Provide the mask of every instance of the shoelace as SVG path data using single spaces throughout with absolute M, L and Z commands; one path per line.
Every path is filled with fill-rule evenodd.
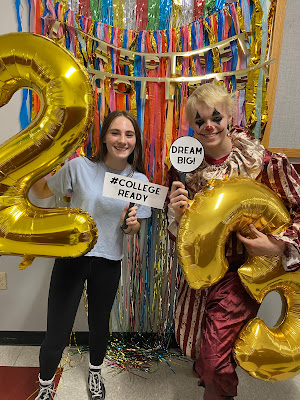
M 40 386 L 40 390 L 39 394 L 36 398 L 36 400 L 48 400 L 52 399 L 52 396 L 55 392 L 54 385 L 51 384 L 51 385 L 43 387 L 44 386 Z
M 90 378 L 89 382 L 90 390 L 92 394 L 92 396 L 97 396 L 95 395 L 101 396 L 103 395 L 103 391 L 102 387 L 103 383 L 103 378 L 100 371 L 91 371 L 90 369 L 89 374 L 90 372 Z

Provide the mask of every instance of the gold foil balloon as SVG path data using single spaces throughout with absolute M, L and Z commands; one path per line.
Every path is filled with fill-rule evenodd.
M 295 376 L 300 373 L 300 271 L 290 272 L 286 272 L 281 265 L 277 265 L 266 258 L 256 257 L 261 259 L 251 265 L 247 262 L 239 269 L 239 274 L 242 282 L 251 295 L 260 303 L 267 294 L 271 291 L 275 291 L 279 292 L 284 303 L 282 315 L 278 323 L 274 327 L 270 328 L 260 319 L 256 318 L 248 322 L 241 331 L 234 347 L 233 354 L 238 364 L 252 376 L 263 380 L 276 381 L 286 380 Z
M 239 231 L 245 236 L 253 236 L 248 225 L 252 224 L 263 233 L 278 233 L 285 229 L 291 219 L 285 207 L 274 192 L 266 186 L 249 178 L 230 178 L 226 180 L 215 180 L 213 186 L 209 186 L 203 191 L 195 195 L 181 220 L 177 240 L 177 251 L 180 264 L 188 284 L 195 289 L 207 288 L 220 280 L 228 270 L 228 262 L 225 256 L 225 245 L 230 232 Z M 253 256 L 248 259 L 249 264 L 255 261 Z
M 228 268 L 228 263 L 225 257 L 225 243 L 231 231 L 239 231 L 245 236 L 253 236 L 248 225 L 252 224 L 263 233 L 279 233 L 286 229 L 290 221 L 290 217 L 284 205 L 274 192 L 264 185 L 248 178 L 231 178 L 223 181 L 216 180 L 201 193 L 196 195 L 180 222 L 177 245 L 179 261 L 186 279 L 190 286 L 195 289 L 202 289 L 211 286 L 223 277 Z M 234 346 L 233 353 L 238 364 L 252 376 L 264 380 L 276 381 L 288 379 L 298 374 L 300 370 L 300 271 L 288 273 L 283 269 L 280 256 L 251 256 L 238 271 L 241 280 L 247 291 L 260 303 L 267 294 L 272 291 L 279 292 L 285 304 L 280 321 L 271 329 L 260 319 L 256 318 L 248 322 L 243 328 Z
M 56 166 L 67 158 L 85 139 L 92 121 L 93 109 L 93 94 L 88 75 L 83 67 L 65 48 L 42 36 L 26 33 L 14 33 L 0 36 L 0 107 L 8 103 L 14 93 L 20 88 L 30 88 L 38 94 L 41 102 L 40 112 L 28 127 L 2 144 L 0 148 L 0 254 L 24 255 L 22 268 L 31 263 L 35 256 L 58 257 L 74 257 L 84 254 L 93 247 L 97 239 L 97 231 L 95 223 L 87 213 L 79 209 L 60 208 L 54 209 L 42 209 L 31 204 L 28 199 L 29 188 L 34 182 L 51 171 Z

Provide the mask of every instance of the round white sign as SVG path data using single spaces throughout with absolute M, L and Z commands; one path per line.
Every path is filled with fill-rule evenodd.
M 201 143 L 196 138 L 189 136 L 182 136 L 174 141 L 171 146 L 169 151 L 169 155 L 170 161 L 172 165 L 177 171 L 186 173 L 191 172 L 198 168 L 201 164 L 203 160 L 204 156 L 204 149 Z

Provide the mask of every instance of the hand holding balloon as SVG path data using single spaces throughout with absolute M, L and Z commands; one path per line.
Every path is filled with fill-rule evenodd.
M 285 231 L 290 223 L 290 216 L 281 200 L 267 186 L 247 178 L 230 178 L 226 181 L 214 181 L 211 190 L 205 189 L 194 197 L 180 222 L 177 239 L 177 249 L 178 259 L 186 279 L 192 288 L 199 289 L 210 287 L 227 272 L 228 262 L 225 256 L 225 247 L 228 236 L 233 232 L 240 232 L 236 235 L 245 245 L 249 253 L 247 261 L 237 270 L 242 283 L 251 296 L 260 304 L 265 296 L 272 291 L 279 292 L 286 305 L 285 313 L 279 322 L 272 328 L 267 327 L 265 323 L 258 318 L 252 319 L 243 327 L 234 345 L 233 354 L 238 364 L 252 376 L 264 380 L 277 381 L 291 378 L 300 372 L 300 334 L 299 325 L 300 303 L 300 272 L 286 272 L 282 267 L 280 254 L 285 250 L 285 244 L 268 236 L 270 234 L 278 234 Z M 249 239 L 243 236 L 254 237 Z
M 240 232 L 237 232 L 237 236 L 240 241 L 244 244 L 247 251 L 249 255 L 254 256 L 266 256 L 279 255 L 283 254 L 287 247 L 285 243 L 283 242 L 269 237 L 258 230 L 257 230 L 253 224 L 250 224 L 249 227 L 251 231 L 256 237 L 251 239 L 242 236 Z
M 173 209 L 175 213 L 175 218 L 178 223 L 180 222 L 181 218 L 185 212 L 187 208 L 188 202 L 188 192 L 185 188 L 184 184 L 182 182 L 178 181 L 174 181 L 172 184 L 171 191 L 169 198 L 170 200 L 170 204 Z
M 0 179 L 1 183 L 0 204 L 0 254 L 10 254 L 23 256 L 22 269 L 29 265 L 36 256 L 55 257 L 78 257 L 92 249 L 97 240 L 97 227 L 89 214 L 77 208 L 39 208 L 29 202 L 28 193 L 31 186 L 61 163 L 81 145 L 87 136 L 92 122 L 94 97 L 88 74 L 85 69 L 65 48 L 42 36 L 28 33 L 14 33 L 0 36 L 0 108 L 8 103 L 15 92 L 23 87 L 33 89 L 38 95 L 41 101 L 40 112 L 28 127 L 8 140 L 0 146 Z M 43 191 L 43 180 L 36 185 Z M 42 197 L 48 197 L 51 192 Z
M 271 242 L 267 235 L 280 233 L 286 229 L 290 221 L 290 217 L 285 207 L 276 195 L 268 187 L 248 178 L 230 178 L 224 181 L 218 180 L 214 181 L 213 185 L 196 194 L 193 200 L 189 201 L 189 205 L 180 222 L 177 238 L 177 249 L 178 259 L 184 274 L 190 286 L 195 289 L 203 289 L 212 285 L 220 280 L 228 270 L 228 262 L 225 256 L 225 247 L 227 239 L 231 232 L 241 232 L 241 241 L 247 242 L 247 246 L 256 252 L 261 251 L 264 257 L 271 251 L 272 255 L 282 251 L 276 244 L 271 247 Z M 250 262 L 256 264 L 259 260 L 256 254 L 249 257 Z M 253 223 L 258 230 L 250 231 L 249 225 Z M 242 235 L 249 237 L 255 233 L 256 239 L 246 239 Z

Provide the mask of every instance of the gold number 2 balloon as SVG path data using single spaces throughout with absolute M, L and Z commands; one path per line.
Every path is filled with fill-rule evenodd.
M 93 109 L 93 95 L 88 75 L 82 65 L 63 47 L 42 36 L 26 33 L 14 33 L 0 36 L 0 107 L 8 103 L 14 93 L 20 88 L 30 88 L 38 94 L 41 104 L 40 112 L 28 127 L 2 144 L 0 148 L 0 254 L 23 255 L 23 262 L 20 267 L 23 268 L 30 264 L 35 256 L 58 257 L 75 257 L 85 253 L 93 247 L 97 239 L 97 231 L 95 223 L 89 214 L 79 209 L 60 208 L 52 209 L 43 209 L 32 205 L 28 199 L 28 192 L 32 184 L 66 159 L 85 139 L 92 121 Z
M 226 181 L 216 180 L 211 187 L 196 195 L 190 204 L 180 223 L 177 241 L 178 258 L 188 284 L 195 289 L 201 289 L 209 287 L 221 279 L 228 269 L 228 263 L 225 257 L 225 243 L 231 231 L 239 231 L 245 236 L 251 237 L 250 224 L 254 224 L 257 229 L 266 234 L 271 233 L 279 233 L 286 229 L 290 221 L 290 217 L 284 205 L 274 192 L 264 185 L 248 178 L 231 178 Z M 260 303 L 268 292 L 276 290 L 280 293 L 286 304 L 285 312 L 277 325 L 273 328 L 268 328 L 262 320 L 258 318 L 251 320 L 242 330 L 235 344 L 234 355 L 239 365 L 254 377 L 266 380 L 282 380 L 290 378 L 298 374 L 300 369 L 300 272 L 289 273 L 285 272 L 281 264 L 281 257 L 263 257 L 251 256 L 247 261 L 238 271 L 242 282 L 250 294 Z

